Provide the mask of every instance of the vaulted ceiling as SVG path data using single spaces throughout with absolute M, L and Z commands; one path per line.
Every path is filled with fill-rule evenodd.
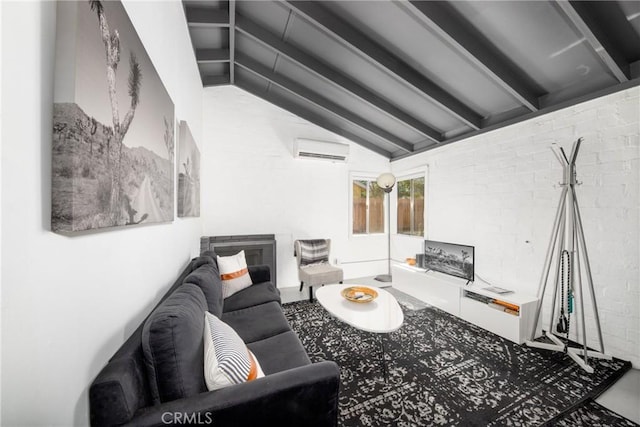
M 204 87 L 232 84 L 341 136 L 392 159 L 398 159 L 595 97 L 640 84 L 640 1 L 380 1 L 202 1 L 184 0 L 185 13 Z

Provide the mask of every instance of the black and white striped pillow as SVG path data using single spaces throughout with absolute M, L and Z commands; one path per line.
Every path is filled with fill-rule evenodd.
M 206 311 L 205 316 L 204 341 L 204 373 L 206 386 L 210 391 L 253 380 L 265 376 L 257 360 L 253 354 L 234 330 L 215 316 Z
M 328 262 L 329 252 L 328 242 L 324 239 L 319 239 L 315 240 L 299 240 L 300 250 L 300 266 L 322 263 Z

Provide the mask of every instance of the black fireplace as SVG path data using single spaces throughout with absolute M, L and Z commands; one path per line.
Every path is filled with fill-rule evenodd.
M 257 265 L 269 265 L 271 272 L 271 279 L 273 284 L 277 287 L 276 264 L 276 244 L 275 235 L 270 234 L 264 235 L 217 236 L 205 236 L 201 237 L 200 253 L 209 250 L 214 250 L 218 256 L 231 256 L 244 249 L 247 263 L 248 266 Z

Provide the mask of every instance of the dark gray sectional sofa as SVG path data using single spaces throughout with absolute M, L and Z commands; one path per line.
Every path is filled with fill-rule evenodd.
M 129 425 L 134 426 L 164 426 L 170 424 L 195 424 L 223 426 L 336 426 L 340 370 L 334 362 L 311 363 L 299 339 L 291 329 L 281 309 L 279 292 L 271 282 L 269 269 L 265 266 L 249 267 L 253 285 L 223 300 L 215 254 L 206 252 L 190 263 L 154 310 L 114 355 L 92 383 L 89 391 L 91 424 L 95 426 Z M 204 314 L 207 310 L 220 318 L 237 332 L 256 356 L 266 376 L 252 381 L 209 392 L 206 388 L 203 371 L 204 355 L 203 338 Z

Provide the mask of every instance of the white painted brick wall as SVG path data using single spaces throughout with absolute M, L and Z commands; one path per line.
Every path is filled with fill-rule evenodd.
M 392 169 L 397 174 L 428 164 L 427 236 L 432 239 L 476 245 L 476 272 L 494 284 L 536 295 L 560 194 L 561 168 L 549 147 L 555 142 L 569 150 L 577 137 L 585 138 L 577 162 L 578 179 L 583 183 L 577 190 L 606 350 L 615 356 L 632 361 L 636 368 L 640 367 L 640 218 L 639 214 L 640 186 L 640 88 L 637 87 L 581 104 L 392 163 Z M 403 259 L 420 251 L 419 242 L 396 236 L 392 251 L 393 259 Z M 585 309 L 589 345 L 598 346 L 590 298 Z M 548 327 L 551 297 L 545 298 L 544 327 Z M 572 319 L 573 332 L 582 333 L 575 315 Z

